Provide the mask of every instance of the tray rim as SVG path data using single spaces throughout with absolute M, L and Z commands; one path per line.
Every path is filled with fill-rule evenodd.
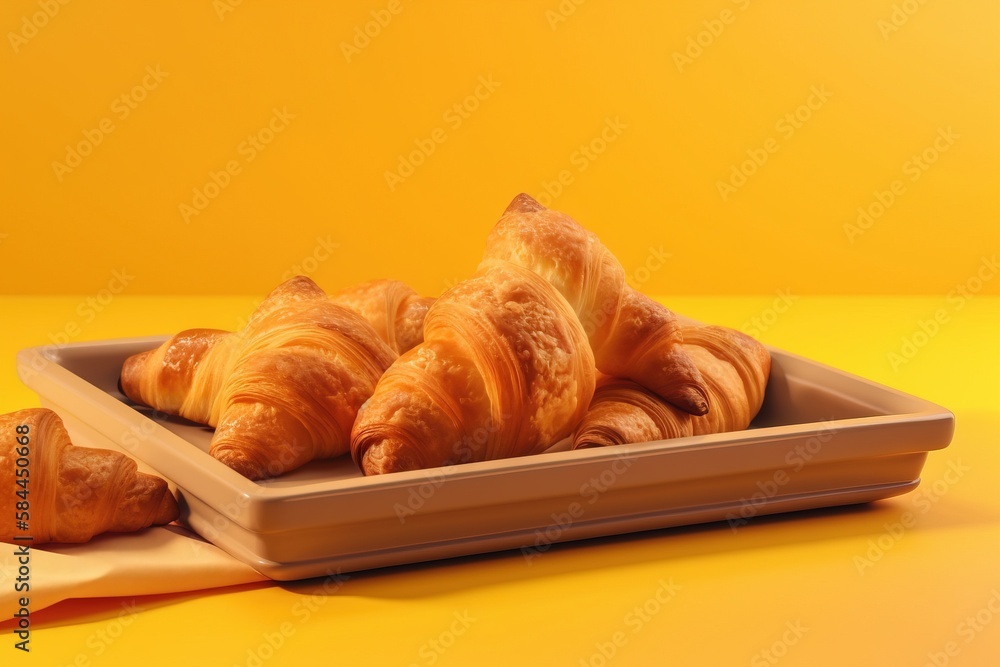
M 301 559 L 294 561 L 277 561 L 262 557 L 226 533 L 220 533 L 214 542 L 226 551 L 272 579 L 285 581 L 364 570 L 449 560 L 479 554 L 521 551 L 522 556 L 533 548 L 524 546 L 524 539 L 536 535 L 538 528 L 529 527 L 495 534 L 456 537 L 449 539 L 408 545 L 405 549 L 390 547 L 339 554 L 334 557 Z M 558 540 L 548 543 L 544 551 L 534 551 L 539 555 L 555 544 L 674 528 L 691 525 L 725 521 L 728 513 L 741 507 L 741 502 L 734 502 L 669 508 L 621 517 L 585 520 L 567 528 Z M 918 476 L 913 480 L 775 496 L 755 513 L 754 517 L 793 512 L 802 512 L 829 507 L 869 502 L 901 495 L 916 489 L 921 480 Z
M 790 352 L 766 346 L 770 354 L 795 363 L 806 364 L 840 375 L 913 405 L 910 411 L 831 420 L 827 422 L 807 422 L 778 426 L 767 426 L 747 430 L 627 444 L 611 447 L 539 453 L 535 455 L 402 472 L 379 476 L 343 478 L 311 483 L 308 490 L 291 491 L 292 487 L 275 487 L 248 479 L 196 448 L 196 455 L 202 456 L 223 475 L 220 479 L 234 493 L 251 494 L 262 500 L 287 500 L 288 495 L 328 495 L 339 492 L 350 492 L 374 486 L 404 486 L 416 481 L 425 483 L 431 474 L 448 479 L 483 473 L 492 474 L 545 467 L 550 463 L 570 463 L 587 460 L 599 461 L 619 458 L 624 454 L 641 457 L 673 452 L 735 447 L 795 438 L 815 433 L 817 424 L 838 424 L 838 430 L 865 428 L 873 425 L 897 423 L 905 418 L 907 422 L 955 420 L 952 412 L 927 400 Z M 18 374 L 25 385 L 38 393 L 33 379 L 24 375 L 35 359 L 54 366 L 53 383 L 70 389 L 75 386 L 96 389 L 96 396 L 78 395 L 111 416 L 137 418 L 150 423 L 161 432 L 156 434 L 190 445 L 190 443 L 153 420 L 64 367 L 57 356 L 60 351 L 90 348 L 159 345 L 170 335 L 108 339 L 37 346 L 20 350 L 16 356 Z M 777 428 L 783 431 L 776 439 L 774 432 Z M 900 451 L 930 451 L 921 448 Z M 943 449 L 949 445 L 945 443 L 933 449 Z M 41 376 L 42 372 L 36 371 L 30 375 Z

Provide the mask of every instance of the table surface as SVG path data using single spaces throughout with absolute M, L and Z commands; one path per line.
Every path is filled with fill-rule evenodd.
M 956 413 L 956 432 L 951 446 L 928 456 L 920 489 L 910 494 L 868 505 L 758 518 L 736 532 L 719 523 L 557 545 L 528 564 L 518 551 L 351 574 L 339 582 L 266 583 L 187 594 L 67 601 L 33 614 L 30 656 L 15 650 L 10 622 L 3 624 L 2 664 L 89 665 L 135 664 L 290 665 L 314 664 L 320 657 L 333 664 L 440 665 L 532 664 L 603 665 L 993 665 L 1000 647 L 1000 297 L 816 297 L 782 294 L 753 297 L 676 297 L 668 300 L 673 309 L 700 320 L 753 330 L 761 340 L 939 403 Z M 145 297 L 120 295 L 104 302 L 86 297 L 1 297 L 4 324 L 0 331 L 0 413 L 38 405 L 38 398 L 18 382 L 13 357 L 17 349 L 48 343 L 168 333 L 192 326 L 235 328 L 258 301 L 254 297 Z M 915 526 L 899 530 L 897 523 L 906 511 L 916 515 Z M 124 605 L 136 605 L 139 614 L 119 618 Z

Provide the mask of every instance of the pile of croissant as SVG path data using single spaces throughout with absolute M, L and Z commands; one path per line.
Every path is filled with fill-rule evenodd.
M 129 400 L 215 428 L 209 454 L 242 475 L 255 481 L 277 476 L 315 460 L 349 453 L 364 474 L 371 475 L 535 454 L 569 437 L 574 448 L 597 447 L 746 429 L 762 404 L 771 362 L 766 348 L 745 334 L 719 326 L 682 326 L 670 310 L 627 285 L 623 266 L 596 236 L 565 215 L 521 194 L 513 200 L 489 235 L 483 258 L 474 274 L 435 299 L 422 297 L 399 281 L 378 280 L 328 295 L 307 277 L 298 276 L 279 285 L 259 305 L 240 332 L 196 328 L 178 333 L 158 347 L 125 360 L 119 385 Z

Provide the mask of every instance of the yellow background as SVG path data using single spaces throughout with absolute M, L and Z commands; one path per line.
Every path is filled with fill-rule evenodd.
M 9 622 L 0 626 L 1 664 L 241 664 L 286 622 L 294 631 L 264 665 L 347 664 L 600 664 L 596 648 L 624 630 L 628 639 L 607 665 L 751 665 L 797 621 L 807 632 L 773 665 L 922 665 L 953 640 L 960 650 L 947 665 L 991 666 L 1000 652 L 1000 614 L 967 642 L 956 628 L 1000 591 L 1000 385 L 1000 285 L 984 263 L 1000 251 L 1000 4 L 988 1 L 750 2 L 400 1 L 389 23 L 348 61 L 343 49 L 389 2 L 285 2 L 189 0 L 167 3 L 6 0 L 0 6 L 0 295 L 0 327 L 0 413 L 38 404 L 16 379 L 13 352 L 31 345 L 171 332 L 192 326 L 235 328 L 259 297 L 292 271 L 307 273 L 328 289 L 379 276 L 399 277 L 434 295 L 473 270 L 491 225 L 520 190 L 544 197 L 602 236 L 639 287 L 693 318 L 755 331 L 759 339 L 940 403 L 957 413 L 955 441 L 927 458 L 922 489 L 934 488 L 955 461 L 971 469 L 862 576 L 854 563 L 916 502 L 913 494 L 867 506 L 761 520 L 734 534 L 722 524 L 557 546 L 529 567 L 517 552 L 353 575 L 334 595 L 317 597 L 319 580 L 172 596 L 70 601 L 33 615 L 32 655 L 15 652 Z M 439 128 L 445 140 L 401 183 L 391 189 L 384 175 Z M 187 224 L 179 209 L 233 160 L 240 172 Z M 638 633 L 623 619 L 654 595 L 663 578 L 682 588 Z M 724 202 L 716 184 L 763 146 L 778 147 Z M 421 651 L 467 609 L 477 621 L 433 662 Z M 948 318 L 911 359 L 893 367 L 890 357 L 942 309 Z M 69 174 L 52 167 L 101 123 L 114 127 Z M 959 136 L 915 182 L 904 165 L 949 130 Z M 295 116 L 251 162 L 240 146 L 270 123 L 276 110 Z M 899 181 L 893 204 L 853 241 L 844 228 Z M 778 124 L 810 101 L 816 89 L 830 94 L 789 137 Z M 166 74 L 124 118 L 120 98 L 142 85 L 150 67 Z M 446 114 L 485 81 L 495 86 L 459 124 Z M 599 156 L 581 162 L 580 146 L 596 141 L 609 122 L 622 128 Z M 123 602 L 143 609 L 128 628 L 117 623 Z M 679 68 L 675 59 L 700 38 L 702 52 Z M 968 289 L 960 310 L 949 296 L 958 285 Z
M 645 291 L 655 294 L 770 293 L 946 293 L 1000 248 L 1000 76 L 1000 5 L 989 0 L 956 3 L 880 0 L 825 3 L 731 0 L 686 3 L 550 0 L 410 1 L 386 2 L 264 2 L 231 0 L 136 3 L 5 0 L 0 9 L 0 69 L 5 99 L 0 108 L 0 294 L 94 294 L 107 285 L 114 269 L 127 269 L 131 294 L 261 294 L 297 267 L 328 289 L 382 275 L 399 277 L 432 296 L 473 270 L 490 227 L 515 193 L 552 194 L 562 172 L 569 182 L 551 202 L 597 232 Z M 202 212 L 185 222 L 179 209 L 232 160 L 240 170 Z M 717 185 L 770 139 L 778 149 L 724 202 Z M 403 182 L 390 189 L 385 176 L 437 129 L 444 139 Z M 904 188 L 887 210 L 852 241 L 844 228 L 898 180 Z M 295 116 L 251 162 L 239 146 L 269 124 L 276 108 Z M 114 127 L 68 174 L 52 166 L 104 122 Z M 957 136 L 915 182 L 904 165 L 949 130 Z M 494 82 L 465 119 L 448 112 L 477 92 L 481 79 Z M 597 142 L 608 121 L 620 124 L 601 154 L 586 158 L 579 147 Z M 664 270 L 644 273 L 652 249 L 671 254 Z M 809 118 L 790 136 L 781 119 L 798 111 Z M 149 66 L 165 74 L 142 90 Z M 119 99 L 139 86 L 134 110 Z M 816 88 L 830 96 L 804 108 Z M 353 40 L 365 47 L 344 53 Z M 50 19 L 42 5 L 59 8 Z

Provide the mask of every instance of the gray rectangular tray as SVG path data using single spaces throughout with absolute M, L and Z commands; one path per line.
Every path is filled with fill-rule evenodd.
M 786 352 L 771 349 L 773 364 L 763 408 L 747 431 L 574 451 L 563 441 L 540 455 L 372 477 L 363 477 L 348 456 L 316 462 L 277 479 L 251 482 L 207 454 L 212 429 L 132 405 L 116 387 L 121 364 L 130 355 L 159 345 L 166 336 L 29 348 L 18 353 L 18 371 L 22 381 L 39 395 L 43 405 L 59 412 L 76 444 L 122 450 L 140 462 L 140 467 L 169 479 L 178 493 L 182 521 L 207 539 L 273 579 L 287 580 L 506 549 L 520 549 L 529 560 L 556 542 L 711 521 L 726 521 L 735 529 L 758 515 L 879 500 L 915 489 L 927 452 L 948 446 L 954 430 L 954 415 L 935 404 Z

